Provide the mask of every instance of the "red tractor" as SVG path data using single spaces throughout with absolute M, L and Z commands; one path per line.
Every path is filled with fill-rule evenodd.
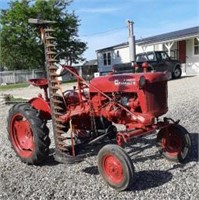
M 8 128 L 9 138 L 13 148 L 22 161 L 28 164 L 42 164 L 48 157 L 50 141 L 49 136 L 49 130 L 47 126 L 47 121 L 52 121 L 55 144 L 55 160 L 65 163 L 70 163 L 79 162 L 85 157 L 85 152 L 92 148 L 96 147 L 99 142 L 103 146 L 100 150 L 97 157 L 98 169 L 104 180 L 112 187 L 119 191 L 125 190 L 132 185 L 134 178 L 134 167 L 131 159 L 123 147 L 134 138 L 157 132 L 157 147 L 164 157 L 170 160 L 182 162 L 187 158 L 191 148 L 191 139 L 189 134 L 186 129 L 179 125 L 179 121 L 175 121 L 169 118 L 160 119 L 158 118 L 168 112 L 167 95 L 167 77 L 165 73 L 149 73 L 149 72 L 133 74 L 118 74 L 114 73 L 92 79 L 89 83 L 79 76 L 76 70 L 70 66 L 63 66 L 63 71 L 61 75 L 57 75 L 55 44 L 55 38 L 50 35 L 54 31 L 49 27 L 51 22 L 39 20 L 30 20 L 30 22 L 37 24 L 40 28 L 45 48 L 47 79 L 33 79 L 29 81 L 34 85 L 44 89 L 44 97 L 40 94 L 36 97 L 29 100 L 28 103 L 16 104 L 10 109 L 8 119 Z M 64 71 L 69 72 L 77 78 L 77 85 L 71 90 L 63 91 L 58 76 L 63 75 Z M 123 131 L 117 131 L 115 124 L 120 124 L 126 127 Z M 107 144 L 107 140 L 110 140 L 110 144 Z

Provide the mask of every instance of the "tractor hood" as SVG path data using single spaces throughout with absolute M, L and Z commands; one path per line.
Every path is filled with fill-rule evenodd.
M 109 74 L 105 76 L 98 77 L 91 80 L 90 85 L 90 92 L 97 92 L 97 90 L 99 90 L 106 93 L 113 92 L 130 92 L 137 91 L 143 87 L 144 87 L 144 84 L 146 84 L 163 81 L 167 81 L 168 78 L 167 77 L 166 73 L 158 72 L 154 73 L 140 73 L 132 74 L 134 73 L 122 74 Z

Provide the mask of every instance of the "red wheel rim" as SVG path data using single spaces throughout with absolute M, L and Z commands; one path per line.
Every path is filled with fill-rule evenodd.
M 179 134 L 175 133 L 168 133 L 170 134 L 165 134 L 165 135 L 162 139 L 162 144 L 163 150 L 164 148 L 166 152 L 171 156 L 175 156 L 179 155 L 179 152 L 180 154 L 183 146 L 183 142 L 182 139 Z
M 26 158 L 30 157 L 33 153 L 34 149 L 34 140 L 33 135 L 29 121 L 21 114 L 17 114 L 12 117 L 10 125 L 10 136 L 13 146 L 20 157 Z
M 122 181 L 124 177 L 123 168 L 121 163 L 116 156 L 109 154 L 111 155 L 105 155 L 102 160 L 102 164 L 103 170 L 107 179 L 114 184 L 118 184 Z

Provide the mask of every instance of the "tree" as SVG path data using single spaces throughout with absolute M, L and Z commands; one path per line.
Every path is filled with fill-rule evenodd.
M 57 48 L 56 46 L 58 52 L 65 52 L 65 56 L 69 64 L 75 63 L 79 61 L 83 61 L 82 54 L 86 49 L 86 44 L 80 41 L 78 37 L 78 29 L 80 21 L 74 12 L 70 13 L 67 11 L 67 7 L 71 4 L 71 0 L 47 0 L 43 1 L 39 0 L 16 0 L 10 2 L 10 8 L 6 10 L 2 10 L 0 18 L 1 30 L 1 60 L 4 66 L 5 66 L 9 69 L 30 69 L 34 68 L 43 67 L 45 62 L 44 51 L 43 45 L 40 39 L 38 30 L 28 23 L 28 18 L 37 18 L 51 20 L 58 22 L 54 26 L 55 30 L 55 34 L 54 34 L 57 39 Z

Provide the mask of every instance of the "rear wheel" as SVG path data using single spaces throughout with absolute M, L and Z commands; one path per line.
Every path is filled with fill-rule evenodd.
M 110 186 L 119 191 L 122 191 L 127 189 L 132 185 L 134 178 L 134 169 L 132 161 L 126 152 L 120 147 L 116 145 L 106 145 L 99 151 L 98 156 L 98 169 L 103 178 Z
M 172 77 L 175 79 L 180 78 L 182 73 L 181 67 L 180 66 L 176 66 L 172 74 Z
M 190 135 L 187 131 L 186 129 L 179 125 L 172 125 L 167 128 L 164 128 L 160 130 L 157 136 L 157 146 L 162 155 L 169 160 L 178 162 L 182 162 L 186 160 L 190 152 L 191 148 L 191 139 Z
M 50 140 L 48 134 L 49 134 L 49 130 L 46 125 L 46 122 L 40 119 L 39 116 L 39 112 L 31 107 L 29 104 L 16 104 L 10 109 L 8 119 L 8 125 L 7 129 L 9 134 L 9 139 L 11 142 L 13 148 L 22 161 L 28 164 L 40 164 L 45 160 L 48 155 L 49 151 Z

